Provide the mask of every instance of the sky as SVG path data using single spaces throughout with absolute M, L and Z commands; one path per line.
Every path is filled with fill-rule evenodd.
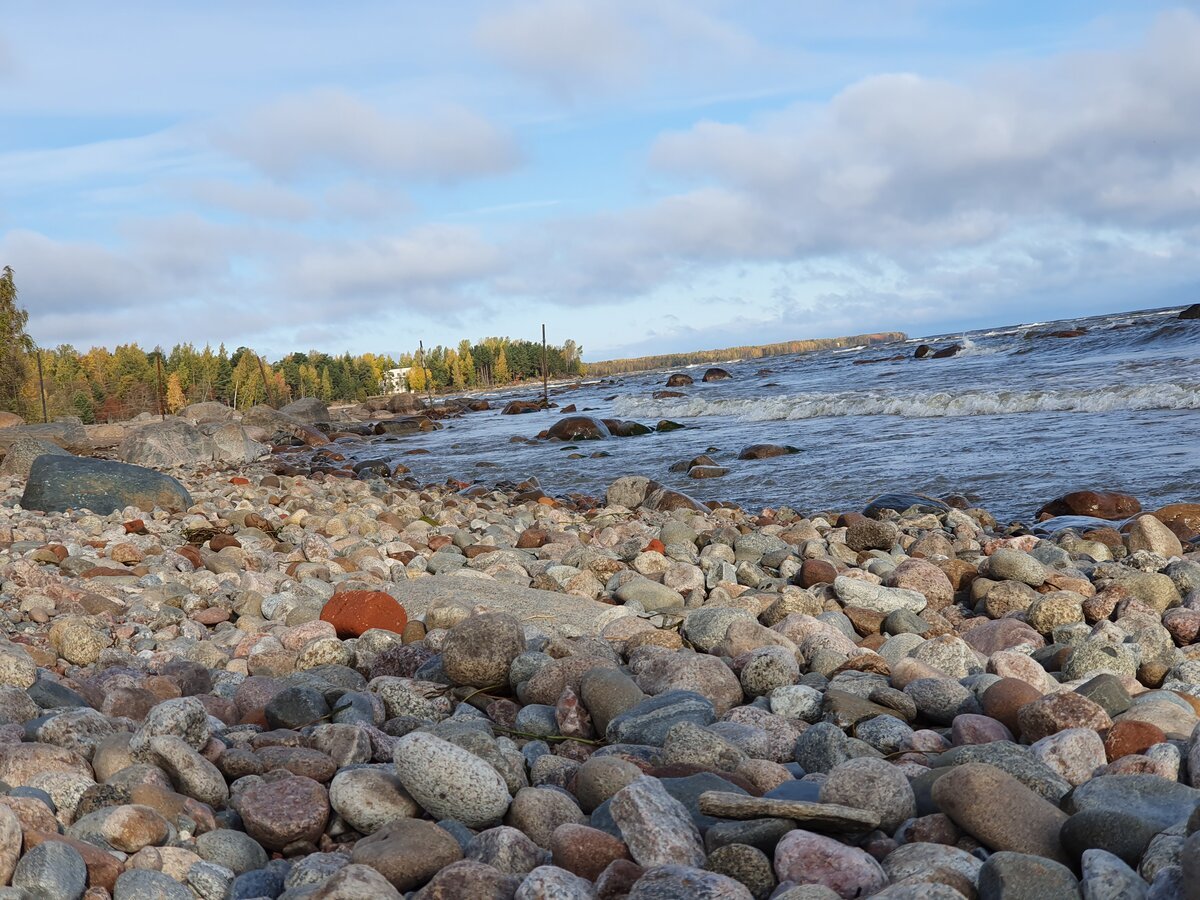
M 294 350 L 391 353 L 493 335 L 578 341 L 587 360 L 885 330 L 922 334 L 1200 301 L 1200 2 L 909 0 L 495 0 L 416 4 L 367 0 L 174 3 L 6 0 L 0 30 L 0 262 L 13 267 L 32 337 L 42 346 L 217 344 L 252 347 L 274 359 Z

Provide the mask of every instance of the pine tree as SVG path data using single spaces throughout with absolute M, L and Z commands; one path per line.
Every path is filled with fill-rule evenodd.
M 187 405 L 187 399 L 182 387 L 180 378 L 178 372 L 174 372 L 168 377 L 166 396 L 166 404 L 168 411 L 173 414 L 177 412 Z
M 12 267 L 5 266 L 0 272 L 0 409 L 21 414 L 27 412 L 22 396 L 22 388 L 27 375 L 27 354 L 34 350 L 34 344 L 24 330 L 29 314 L 17 305 L 17 294 Z

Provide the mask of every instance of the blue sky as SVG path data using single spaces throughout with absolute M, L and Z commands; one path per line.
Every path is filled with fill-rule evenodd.
M 430 3 L 54 3 L 9 0 L 0 35 L 0 263 L 13 265 L 34 338 L 44 346 L 193 341 L 247 345 L 274 357 L 296 349 L 391 352 L 488 335 L 574 337 L 588 359 L 879 330 L 937 333 L 970 327 L 1200 300 L 1200 4 L 1045 2 L 559 0 Z

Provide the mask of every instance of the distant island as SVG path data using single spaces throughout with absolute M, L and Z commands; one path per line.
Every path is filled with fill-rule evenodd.
M 674 368 L 700 364 L 772 357 L 823 350 L 840 349 L 907 340 L 907 335 L 902 332 L 886 332 L 829 338 L 786 341 L 762 345 L 750 345 L 586 363 L 588 376 L 602 376 L 652 370 Z

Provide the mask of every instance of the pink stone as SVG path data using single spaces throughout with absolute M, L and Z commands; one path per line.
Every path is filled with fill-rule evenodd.
M 1013 741 L 1013 735 L 1002 723 L 985 715 L 971 714 L 961 714 L 954 718 L 951 729 L 952 743 L 956 746 L 982 744 L 997 741 Z
M 581 703 L 576 693 L 568 686 L 564 690 L 555 707 L 555 714 L 560 733 L 565 736 L 589 739 L 593 737 L 595 733 L 590 715 L 586 709 Z
M 1103 741 L 1097 732 L 1088 728 L 1069 728 L 1038 740 L 1030 748 L 1031 754 L 1064 778 L 1073 786 L 1077 786 L 1089 780 L 1106 765 L 1107 759 Z
M 868 896 L 880 890 L 887 882 L 886 872 L 874 858 L 860 848 L 848 846 L 834 839 L 803 830 L 794 830 L 785 835 L 776 848 L 774 860 L 776 873 L 780 881 L 789 881 L 799 884 L 814 884 L 828 887 L 843 898 L 855 898 Z

